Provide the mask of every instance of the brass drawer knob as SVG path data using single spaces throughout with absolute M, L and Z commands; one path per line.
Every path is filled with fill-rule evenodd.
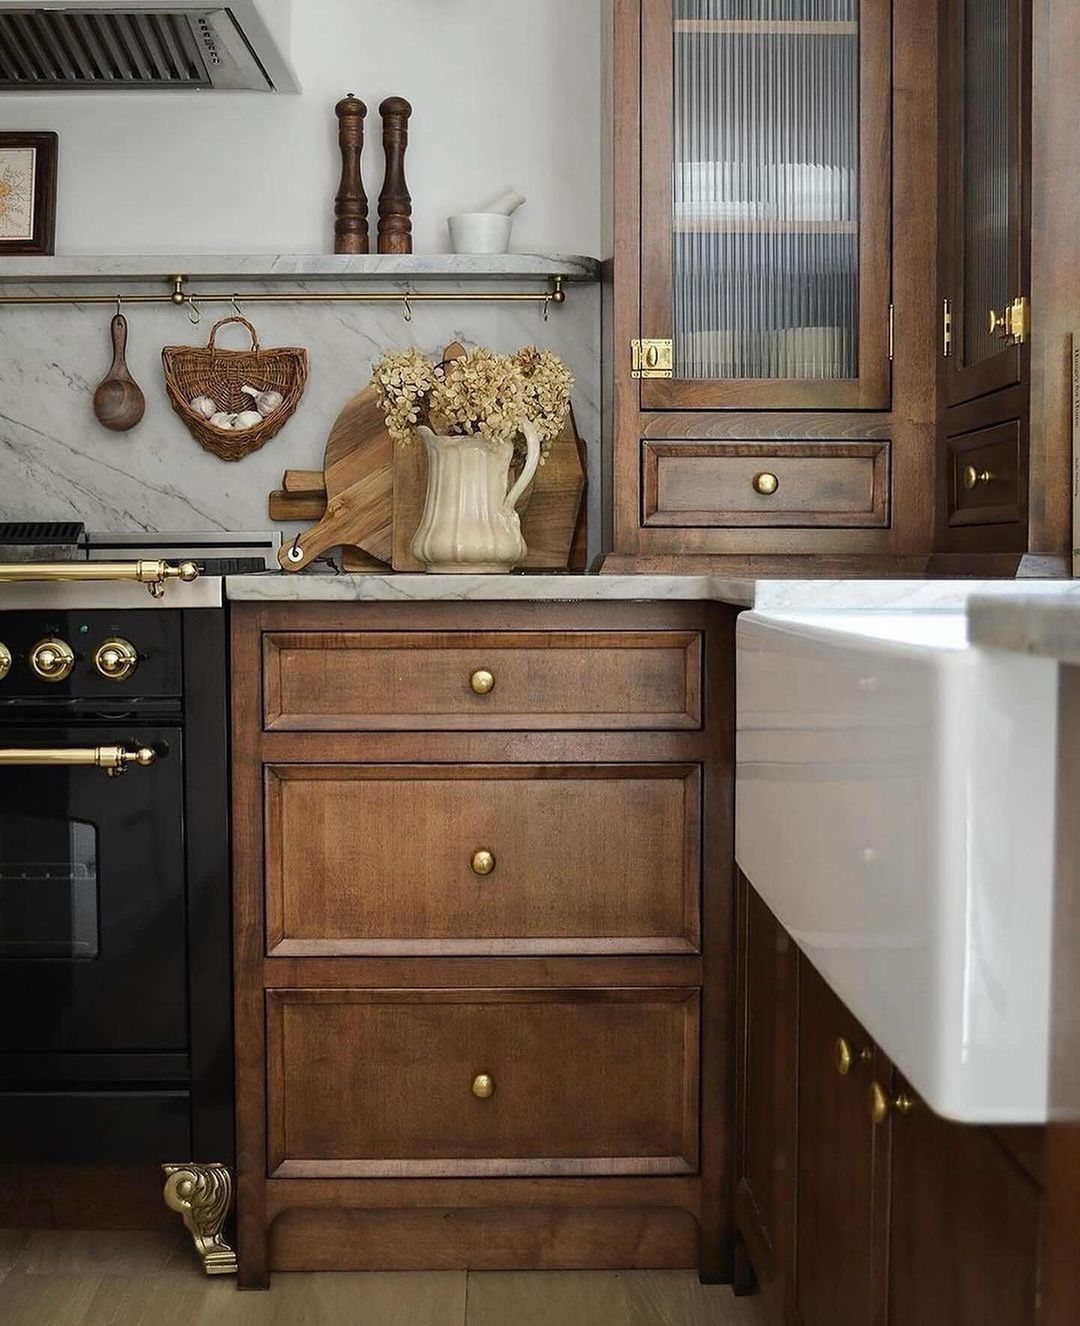
M 842 1076 L 849 1076 L 857 1064 L 868 1061 L 871 1056 L 870 1051 L 866 1048 L 856 1051 L 848 1040 L 844 1037 L 838 1037 L 835 1044 L 834 1059 L 838 1073 Z
M 472 1094 L 478 1099 L 485 1100 L 493 1096 L 495 1089 L 494 1079 L 490 1074 L 483 1072 L 475 1076 L 471 1085 Z
M 753 477 L 752 486 L 755 492 L 763 496 L 770 496 L 776 493 L 779 486 L 779 480 L 776 474 L 769 472 L 760 472 Z
M 989 469 L 978 470 L 975 466 L 967 465 L 963 471 L 963 485 L 966 490 L 971 491 L 981 484 L 991 482 L 995 477 Z
M 9 674 L 12 664 L 12 655 L 8 647 L 0 642 L 0 680 L 2 680 Z
M 57 639 L 45 639 L 35 644 L 30 654 L 30 663 L 33 671 L 41 679 L 50 682 L 60 682 L 67 678 L 74 668 L 75 656 L 70 646 L 64 641 Z
M 870 1089 L 870 1106 L 871 1120 L 876 1127 L 882 1125 L 888 1117 L 891 1109 L 902 1115 L 908 1114 L 915 1107 L 915 1099 L 904 1090 L 891 1099 L 879 1083 L 873 1082 Z
M 479 876 L 488 876 L 495 870 L 496 861 L 493 853 L 486 849 L 478 849 L 471 858 L 471 867 L 474 873 Z
M 495 688 L 495 676 L 487 669 L 478 669 L 471 674 L 470 685 L 473 692 L 478 695 L 487 695 Z

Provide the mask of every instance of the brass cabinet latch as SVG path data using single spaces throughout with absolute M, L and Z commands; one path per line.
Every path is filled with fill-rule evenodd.
M 631 341 L 632 357 L 632 379 L 669 379 L 673 377 L 673 341 L 669 339 L 635 339 Z
M 1020 295 L 1001 311 L 990 309 L 988 322 L 990 335 L 996 335 L 1016 346 L 1025 343 L 1030 335 L 1030 307 L 1028 299 Z
M 953 337 L 952 324 L 952 314 L 951 301 L 946 298 L 943 303 L 943 354 L 946 358 L 951 357 Z

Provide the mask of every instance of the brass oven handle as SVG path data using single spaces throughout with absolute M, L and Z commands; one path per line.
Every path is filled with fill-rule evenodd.
M 118 777 L 131 765 L 147 767 L 155 763 L 158 754 L 151 748 L 146 747 L 130 750 L 117 746 L 103 746 L 84 748 L 14 748 L 0 749 L 0 766 L 96 767 L 102 769 L 111 777 Z
M 112 562 L 0 563 L 0 583 L 56 581 L 125 581 L 146 584 L 153 597 L 162 597 L 168 580 L 178 580 L 189 583 L 199 578 L 201 573 L 197 564 L 187 560 L 175 566 L 162 560 L 141 560 L 130 562 Z

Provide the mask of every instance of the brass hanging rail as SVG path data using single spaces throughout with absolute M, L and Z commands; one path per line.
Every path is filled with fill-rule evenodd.
M 513 291 L 444 292 L 407 290 L 398 292 L 337 290 L 321 291 L 268 291 L 216 293 L 200 293 L 187 290 L 185 275 L 168 277 L 172 292 L 165 294 L 73 294 L 53 295 L 31 294 L 0 294 L 0 306 L 39 306 L 93 304 L 155 304 L 170 303 L 176 306 L 198 309 L 202 305 L 225 303 L 317 303 L 321 302 L 396 303 L 404 305 L 407 315 L 410 305 L 427 302 L 483 302 L 538 303 L 545 316 L 551 305 L 560 306 L 566 302 L 565 277 L 553 276 L 546 291 L 528 293 Z M 138 277 L 125 279 L 141 281 Z

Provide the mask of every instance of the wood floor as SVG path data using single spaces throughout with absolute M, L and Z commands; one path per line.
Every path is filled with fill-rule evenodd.
M 196 1266 L 190 1245 L 183 1238 L 151 1233 L 48 1231 L 0 1231 L 0 1322 L 5 1326 L 619 1326 L 762 1326 L 755 1299 L 735 1299 L 727 1287 L 702 1287 L 690 1272 L 569 1272 L 321 1274 L 278 1274 L 269 1293 L 238 1293 L 233 1278 L 207 1279 Z

